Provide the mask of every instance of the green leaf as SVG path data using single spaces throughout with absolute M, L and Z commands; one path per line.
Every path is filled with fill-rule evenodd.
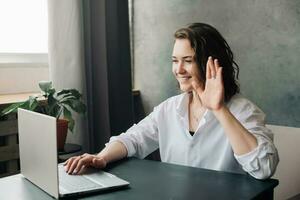
M 49 96 L 53 96 L 55 94 L 56 90 L 53 88 L 52 88 L 48 90 Z
M 57 104 L 58 100 L 57 102 L 57 99 L 52 96 L 49 96 L 47 99 L 48 106 L 50 106 L 50 107 L 56 104 Z
M 75 122 L 73 118 L 69 119 L 67 120 L 69 120 L 68 127 L 71 132 L 73 132 L 75 126 Z
M 30 100 L 25 101 L 23 104 L 22 103 L 19 107 L 19 108 L 28 109 L 26 110 L 31 110 L 30 107 Z
M 30 109 L 32 106 L 36 101 L 37 97 L 31 96 L 29 96 L 29 105 Z
M 36 104 L 32 98 L 30 98 L 24 102 L 17 103 L 13 104 L 6 108 L 7 109 L 2 110 L 1 115 L 2 116 L 12 113 L 16 113 L 18 108 L 21 108 L 29 110 L 34 111 L 35 107 L 36 109 Z
M 23 104 L 26 102 L 21 102 L 19 103 L 12 104 L 6 108 L 2 110 L 1 115 L 2 116 L 12 113 L 16 113 L 18 108 Z
M 72 109 L 78 113 L 85 113 L 86 111 L 86 106 L 81 101 L 72 99 L 70 99 L 60 102 L 65 105 L 67 105 L 72 108 Z
M 78 99 L 82 96 L 79 92 L 78 90 L 74 89 L 65 89 L 57 93 L 57 96 L 59 96 L 63 95 L 62 99 L 63 98 L 64 98 L 68 96 L 71 96 L 76 98 L 77 99 Z
M 72 115 L 71 111 L 64 106 L 63 107 L 63 112 L 64 118 L 68 120 L 69 121 L 68 126 L 69 129 L 72 133 L 75 125 L 75 122 L 73 118 L 72 119 Z
M 38 104 L 37 98 L 39 97 L 30 96 L 29 99 L 29 110 L 36 111 L 36 109 L 39 103 Z
M 60 105 L 59 107 L 59 109 L 56 113 L 56 116 L 54 116 L 58 119 L 61 115 L 63 111 L 63 109 Z
M 47 101 L 48 104 L 47 109 L 48 114 L 54 117 L 59 118 L 60 114 L 61 116 L 62 109 L 62 105 L 60 101 L 61 100 L 56 99 L 54 96 L 50 95 L 49 94 Z
M 61 98 L 60 99 L 59 101 L 61 102 L 72 99 L 75 100 L 79 100 L 79 98 L 74 97 L 71 93 L 70 95 L 66 95 Z
M 61 113 L 61 106 L 57 104 L 55 104 L 51 109 L 50 111 L 49 109 L 49 115 L 50 115 L 56 118 L 60 118 L 59 117 Z
M 40 81 L 39 84 L 40 89 L 44 92 L 47 93 L 48 93 L 48 92 L 52 87 L 52 82 L 50 81 Z

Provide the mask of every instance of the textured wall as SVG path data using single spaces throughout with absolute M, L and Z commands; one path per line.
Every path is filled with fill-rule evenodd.
M 138 0 L 134 0 L 134 66 L 135 88 L 140 89 L 146 112 L 150 112 L 155 106 L 168 97 L 178 93 L 175 80 L 171 72 L 171 56 L 173 44 L 173 32 L 178 28 L 188 23 L 195 22 L 209 23 L 217 28 L 227 40 L 233 51 L 237 62 L 240 66 L 240 81 L 242 93 L 265 111 L 267 115 L 267 122 L 273 124 L 300 127 L 300 68 L 299 64 L 300 58 L 300 0 L 294 0 L 220 0 Z

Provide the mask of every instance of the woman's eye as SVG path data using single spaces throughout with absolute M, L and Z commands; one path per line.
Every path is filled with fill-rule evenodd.
M 176 60 L 172 60 L 173 63 L 178 63 L 178 61 Z
M 186 63 L 191 63 L 193 61 L 191 60 L 185 60 Z

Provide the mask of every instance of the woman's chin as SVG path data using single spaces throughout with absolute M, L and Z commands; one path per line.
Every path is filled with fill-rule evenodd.
M 191 86 L 180 85 L 180 90 L 183 92 L 189 92 L 193 90 Z

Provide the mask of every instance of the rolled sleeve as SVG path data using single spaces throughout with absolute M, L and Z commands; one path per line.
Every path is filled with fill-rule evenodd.
M 109 142 L 108 144 L 112 142 L 117 141 L 121 142 L 126 147 L 127 151 L 127 157 L 132 157 L 132 156 L 140 158 L 143 158 L 158 148 L 158 133 L 157 124 L 155 118 L 155 113 L 153 112 L 150 114 L 145 118 L 137 124 L 134 125 L 130 128 L 124 133 L 120 134 L 119 136 L 115 136 L 111 137 Z
M 242 167 L 244 171 L 248 173 L 252 176 L 258 179 L 265 179 L 271 177 L 275 173 L 277 165 L 279 161 L 279 158 L 277 150 L 273 142 L 273 133 L 269 129 L 265 127 L 265 114 L 258 108 L 254 105 L 249 103 L 245 107 L 244 114 L 240 116 L 239 120 L 242 124 L 250 133 L 254 135 L 257 140 L 258 146 L 252 151 L 242 155 L 234 155 L 236 159 Z
M 113 142 L 117 141 L 122 143 L 125 147 L 127 151 L 127 157 L 132 157 L 135 153 L 136 151 L 131 140 L 123 133 L 121 135 L 117 136 L 115 136 L 111 137 L 109 141 L 106 145 L 107 145 Z
M 248 153 L 241 155 L 234 155 L 236 159 L 240 164 L 242 166 L 243 170 L 247 172 L 254 177 L 258 179 L 265 179 L 271 177 L 274 173 L 276 169 L 276 167 L 279 161 L 277 150 L 274 145 L 263 137 L 255 135 L 257 139 L 258 143 L 258 145 L 255 149 Z

